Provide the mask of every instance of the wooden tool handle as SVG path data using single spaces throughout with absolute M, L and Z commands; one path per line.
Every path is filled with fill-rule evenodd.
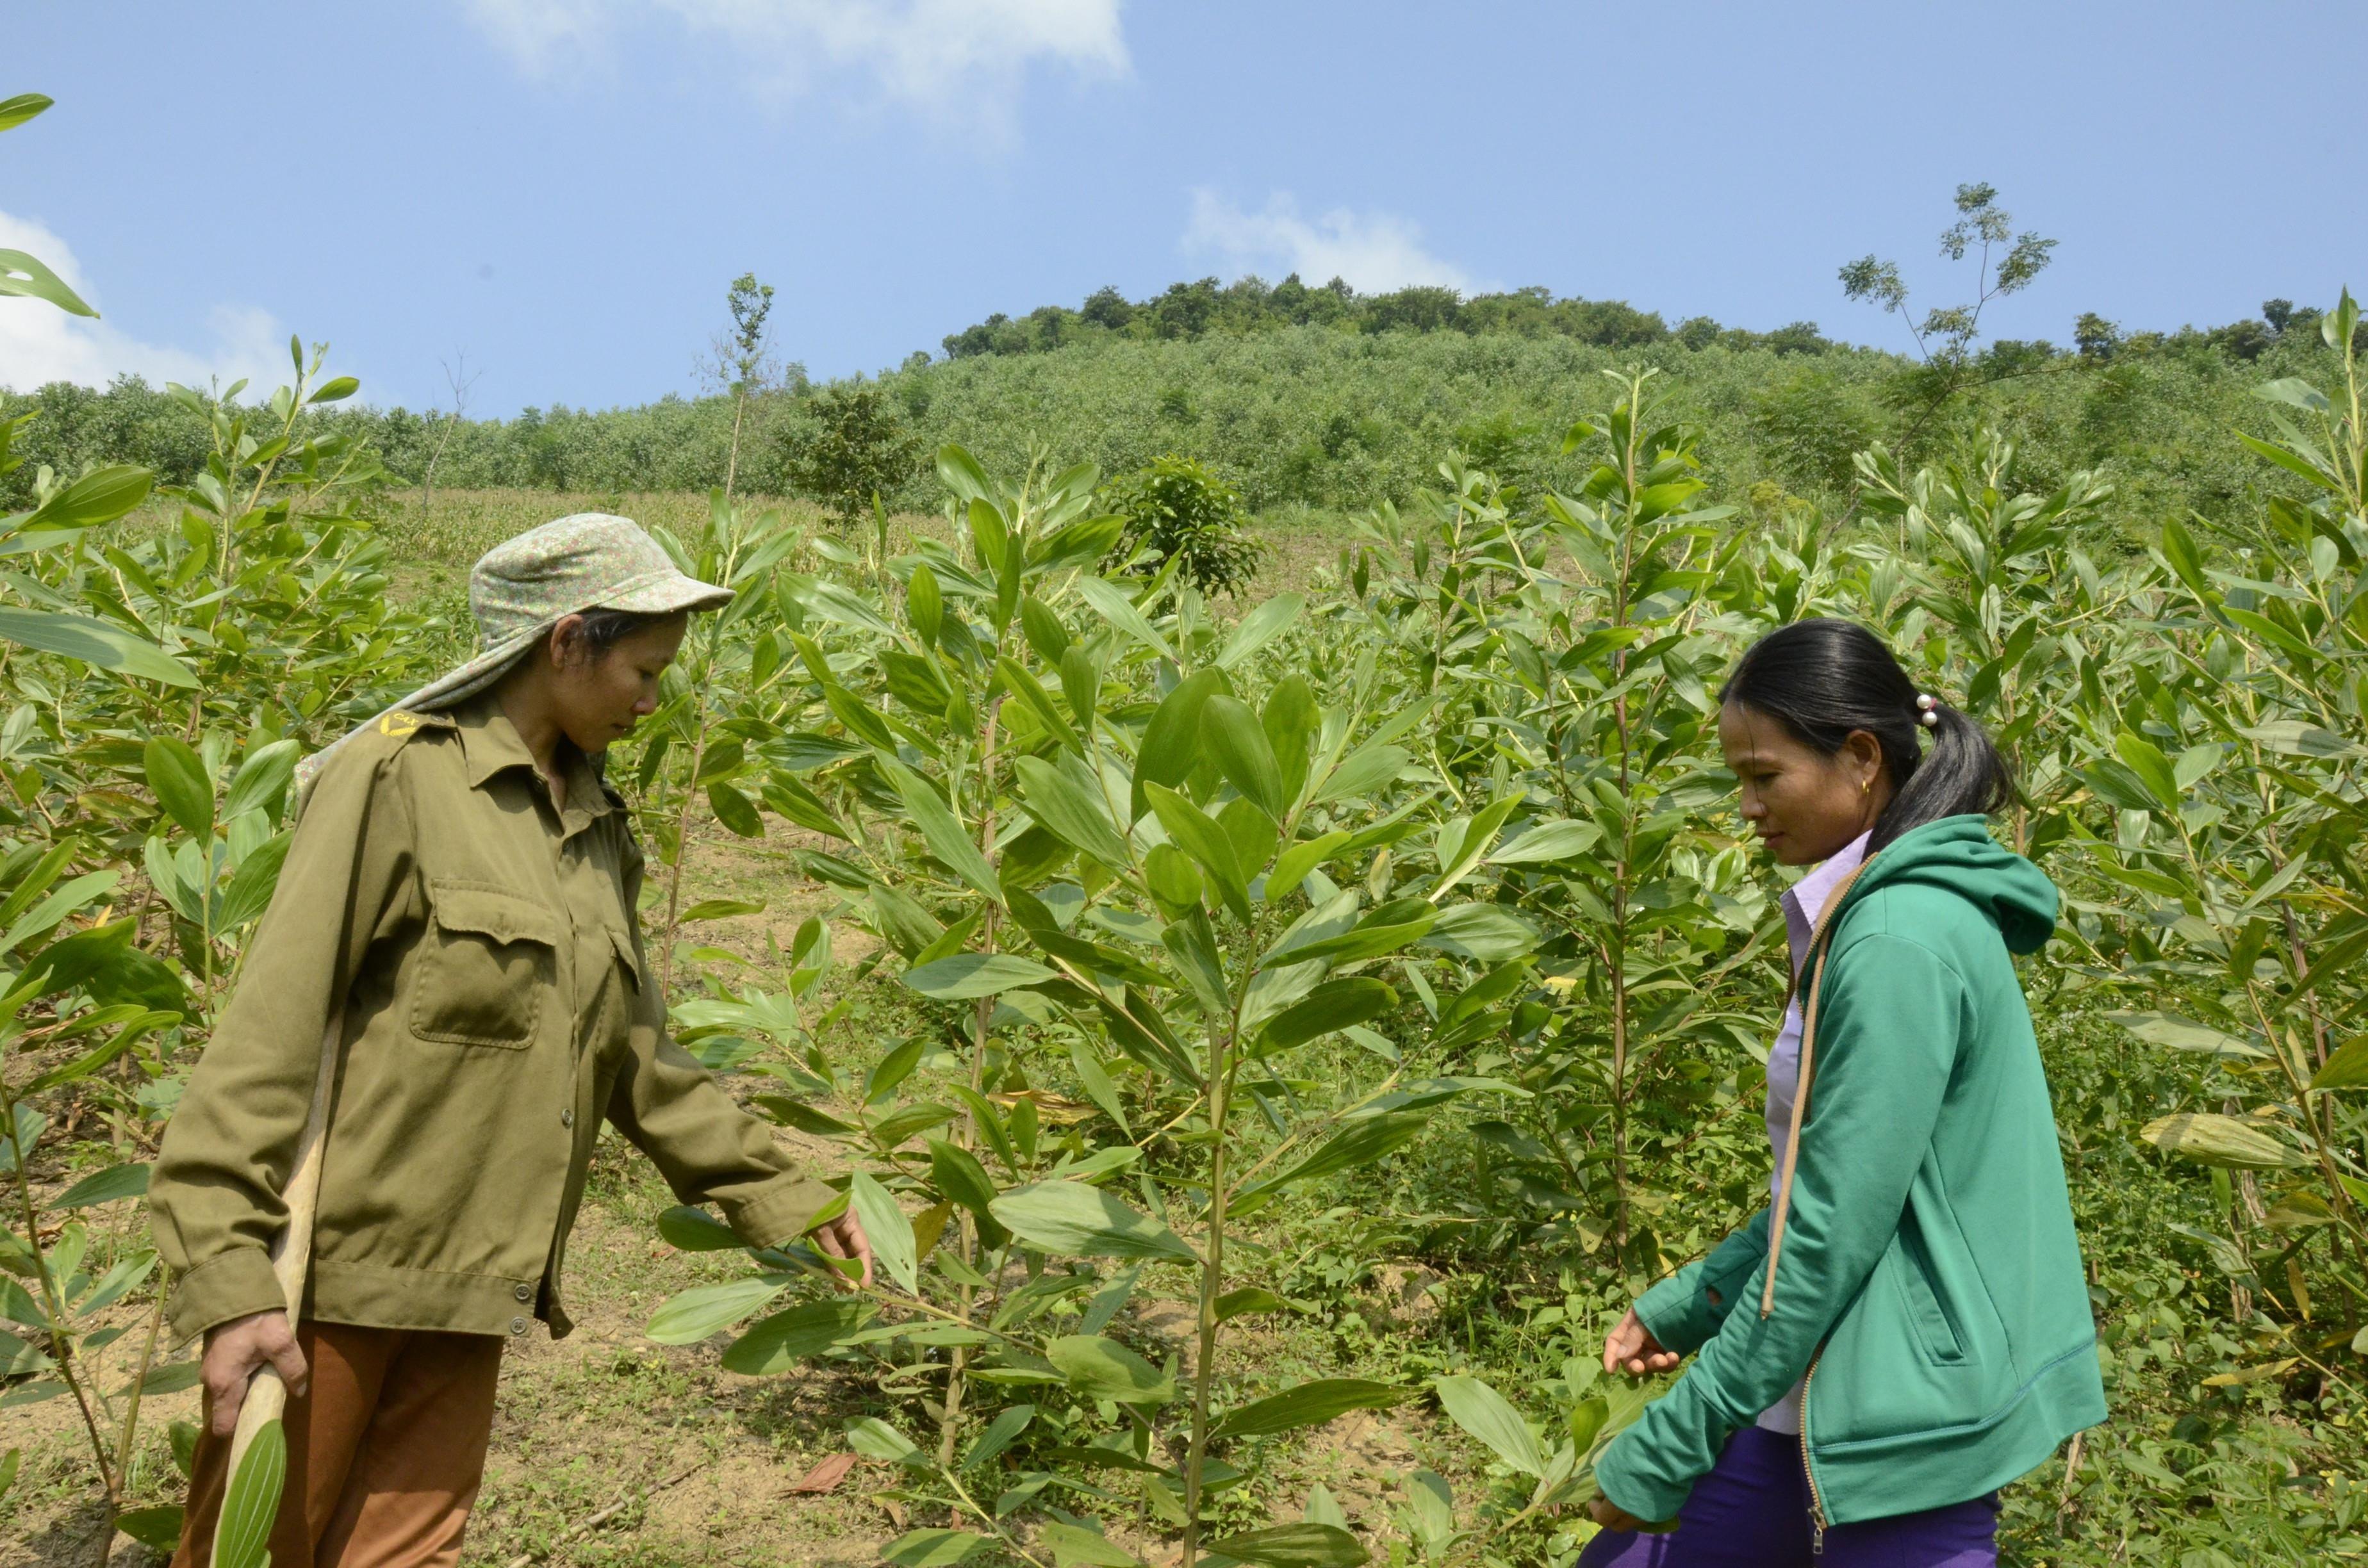
M 330 1020 L 322 1042 L 319 1063 L 306 1122 L 296 1145 L 283 1195 L 288 1209 L 288 1222 L 270 1250 L 275 1275 L 280 1286 L 291 1331 L 300 1318 L 312 1252 L 320 1187 L 323 1153 L 342 1040 L 342 1009 Z M 276 1369 L 267 1363 L 251 1378 L 233 1434 L 225 1475 L 234 1477 L 255 1435 L 263 1426 L 284 1415 L 288 1392 Z

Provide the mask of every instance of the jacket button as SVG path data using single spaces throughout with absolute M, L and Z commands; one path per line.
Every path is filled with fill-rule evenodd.
M 533 1286 L 526 1283 L 520 1283 L 514 1287 L 514 1299 L 522 1303 L 531 1301 L 535 1293 Z
M 574 1119 L 572 1108 L 563 1109 L 561 1119 L 564 1127 L 572 1127 Z
M 528 1321 L 524 1316 L 512 1318 L 510 1325 L 510 1333 L 514 1335 L 522 1335 L 527 1332 Z

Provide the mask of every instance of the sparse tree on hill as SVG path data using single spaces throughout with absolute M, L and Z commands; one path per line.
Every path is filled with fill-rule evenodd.
M 723 491 L 727 500 L 733 494 L 746 409 L 751 394 L 765 391 L 778 377 L 778 369 L 765 348 L 766 329 L 774 290 L 747 271 L 730 285 L 726 300 L 733 324 L 729 330 L 718 334 L 712 343 L 712 362 L 709 371 L 734 398 L 734 417 Z
M 1987 183 L 1960 184 L 1954 200 L 1959 219 L 1940 235 L 1940 254 L 1954 262 L 1976 256 L 1975 296 L 1968 303 L 1931 308 L 1919 323 L 1907 312 L 1909 292 L 1897 264 L 1871 254 L 1839 269 L 1846 298 L 1877 303 L 1887 312 L 1906 317 L 1924 366 L 1922 398 L 1926 405 L 1910 433 L 1959 390 L 1997 377 L 1984 373 L 1974 354 L 1983 312 L 1991 301 L 2026 288 L 2050 263 L 2056 242 L 2031 231 L 2015 233 L 2010 214 L 1998 206 L 1997 187 Z

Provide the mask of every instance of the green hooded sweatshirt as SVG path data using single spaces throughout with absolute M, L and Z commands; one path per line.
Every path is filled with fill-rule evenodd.
M 1958 814 L 1907 832 L 1871 858 L 1833 915 L 1816 1022 L 1814 1065 L 1770 1316 L 1760 1317 L 1770 1218 L 1765 1209 L 1710 1255 L 1645 1294 L 1635 1310 L 1664 1348 L 1698 1356 L 1678 1381 L 1606 1449 L 1596 1472 L 1604 1495 L 1639 1519 L 1670 1520 L 1730 1437 L 1808 1375 L 1802 1413 L 1804 1460 L 1820 1527 L 1920 1511 L 1976 1498 L 2039 1466 L 2068 1435 L 2106 1418 L 2094 1330 L 2043 1063 L 2010 955 L 2039 951 L 2055 927 L 2058 894 L 2034 865 L 1994 843 L 1981 816 Z

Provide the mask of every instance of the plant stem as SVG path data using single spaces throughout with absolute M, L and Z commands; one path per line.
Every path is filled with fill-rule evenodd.
M 86 1392 L 74 1370 L 74 1351 L 65 1333 L 66 1309 L 58 1293 L 40 1236 L 25 1149 L 17 1136 L 17 1100 L 0 1084 L 0 1118 L 6 1118 L 17 1193 L 26 1228 L 26 1238 L 40 1281 L 52 1356 L 59 1374 L 76 1402 L 99 1470 L 110 1517 L 120 1508 L 120 1483 L 105 1440 L 100 1432 Z
M 1208 1413 L 1213 1388 L 1218 1323 L 1215 1305 L 1222 1291 L 1227 1189 L 1225 1128 L 1229 1107 L 1232 1057 L 1245 989 L 1235 1000 L 1233 1011 L 1209 1036 L 1208 1095 L 1212 1140 L 1207 1230 L 1201 1270 L 1190 1443 L 1186 1469 L 1185 1534 L 1181 1551 L 1181 1568 L 1194 1568 L 1198 1555 L 1201 1517 L 1203 1471 L 1209 1435 Z
M 994 770 L 1000 702 L 990 703 L 983 724 L 980 758 L 979 848 L 983 857 L 994 864 Z M 955 1346 L 951 1354 L 946 1392 L 940 1413 L 939 1465 L 950 1472 L 959 1433 L 968 1346 Z M 978 997 L 973 1012 L 971 1085 L 974 1095 L 983 1095 L 994 998 Z M 964 1210 L 960 1222 L 965 1263 L 975 1268 L 977 1259 L 975 1218 Z M 996 951 L 998 907 L 989 902 L 983 919 L 983 953 Z M 975 1153 L 977 1140 L 975 1114 L 965 1102 L 963 1134 L 965 1150 Z M 959 1315 L 965 1324 L 969 1321 L 974 1289 L 965 1283 L 959 1290 Z
M 155 1303 L 151 1312 L 140 1360 L 134 1375 L 127 1410 L 121 1426 L 115 1467 L 118 1474 L 128 1478 L 145 1382 L 153 1364 L 159 1340 L 168 1298 L 167 1280 L 160 1272 Z

